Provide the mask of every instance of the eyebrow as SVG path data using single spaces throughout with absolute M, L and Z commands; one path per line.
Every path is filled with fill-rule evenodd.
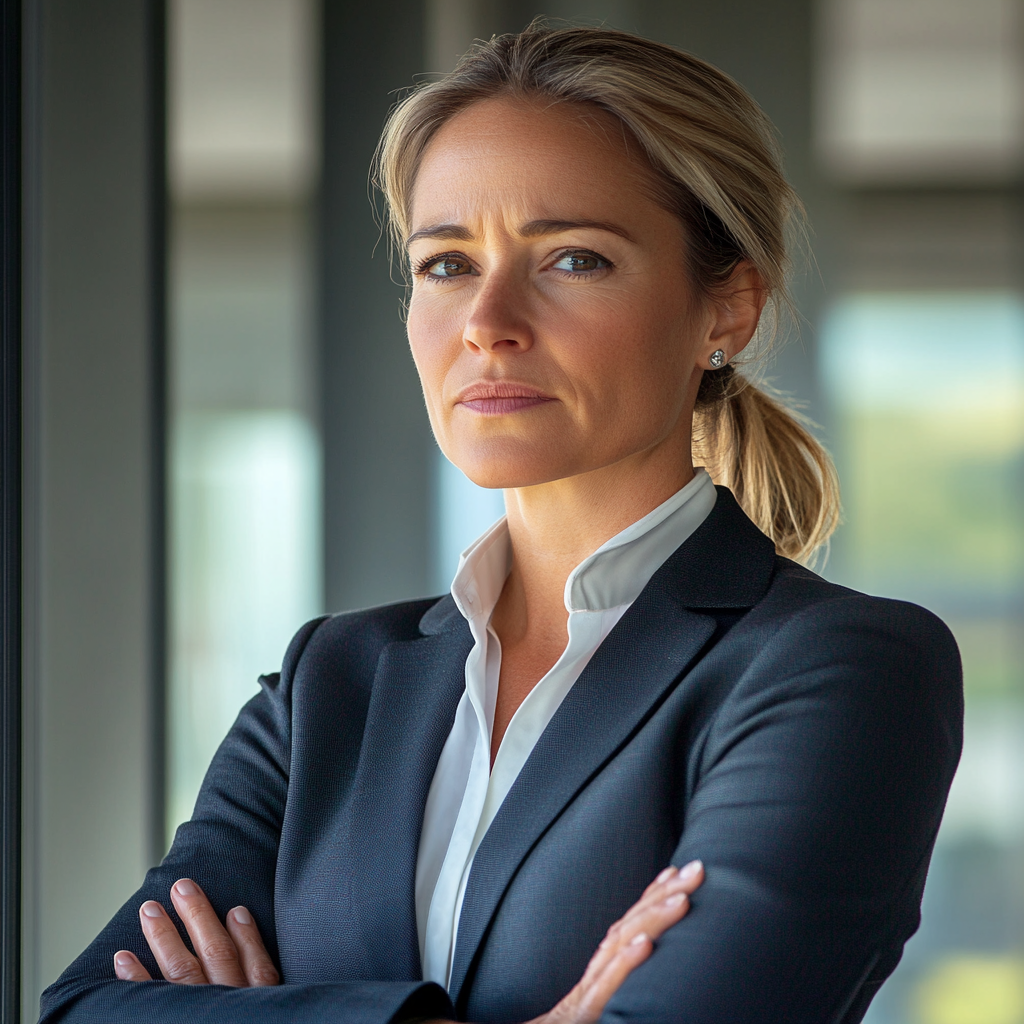
M 631 242 L 635 239 L 625 228 L 609 222 L 590 220 L 567 220 L 541 219 L 529 222 L 520 228 L 520 234 L 526 237 L 536 237 L 581 229 L 593 229 L 606 231 L 617 235 Z M 473 234 L 464 226 L 451 223 L 441 223 L 421 229 L 411 234 L 406 242 L 407 248 L 420 239 L 438 239 L 468 241 L 473 239 Z
M 471 232 L 463 226 L 450 223 L 441 223 L 424 228 L 411 234 L 406 241 L 407 248 L 419 239 L 434 239 L 461 240 L 465 241 L 472 240 L 473 236 Z
M 534 237 L 580 229 L 592 229 L 601 230 L 615 234 L 629 241 L 634 241 L 633 236 L 624 228 L 613 223 L 593 220 L 555 220 L 544 219 L 529 222 L 520 229 L 521 234 L 527 237 Z

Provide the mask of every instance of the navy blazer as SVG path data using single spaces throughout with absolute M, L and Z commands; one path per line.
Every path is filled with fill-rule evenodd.
M 414 876 L 425 797 L 462 693 L 471 634 L 450 597 L 316 619 L 297 633 L 279 673 L 262 677 L 263 691 L 246 705 L 209 768 L 192 820 L 180 827 L 169 854 L 84 953 L 42 997 L 45 1022 L 323 1022 L 385 1024 L 393 1019 L 437 1016 L 495 1024 L 525 1021 L 552 1008 L 578 979 L 606 930 L 665 865 L 703 858 L 708 873 L 687 917 L 668 931 L 610 1001 L 605 1020 L 705 1024 L 857 1022 L 916 927 L 929 858 L 962 743 L 962 689 L 958 649 L 943 623 L 916 605 L 868 597 L 832 584 L 782 557 L 722 488 L 709 519 L 662 566 L 599 649 L 550 721 L 474 857 L 460 920 L 450 993 L 422 981 L 414 905 Z M 111 963 L 115 950 L 129 948 L 158 976 L 138 923 L 138 907 L 149 898 L 169 905 L 169 886 L 182 875 L 198 880 L 221 915 L 238 903 L 251 909 L 284 981 L 275 989 L 118 982 Z

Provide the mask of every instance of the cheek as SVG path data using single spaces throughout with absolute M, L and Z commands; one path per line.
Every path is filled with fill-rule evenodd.
M 686 387 L 692 368 L 692 327 L 681 304 L 666 302 L 657 296 L 622 295 L 580 310 L 577 316 L 564 319 L 560 332 L 564 364 L 569 376 L 600 406 L 624 416 L 631 423 L 672 411 L 661 406 L 672 405 Z
M 410 347 L 432 418 L 440 409 L 445 378 L 458 352 L 461 342 L 461 333 L 452 316 L 434 303 L 418 301 L 415 297 L 410 304 L 407 322 L 407 333 Z

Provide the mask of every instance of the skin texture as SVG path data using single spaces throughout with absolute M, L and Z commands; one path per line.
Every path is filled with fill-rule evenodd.
M 414 277 L 407 330 L 434 432 L 445 454 L 478 485 L 504 488 L 514 564 L 491 621 L 503 648 L 491 757 L 522 700 L 557 660 L 567 641 L 563 588 L 569 572 L 597 547 L 665 501 L 693 477 L 690 449 L 693 408 L 702 373 L 717 348 L 731 359 L 749 343 L 765 300 L 757 271 L 742 262 L 717 295 L 697 296 L 688 279 L 684 231 L 678 219 L 650 198 L 650 169 L 610 116 L 591 108 L 496 98 L 476 103 L 441 128 L 424 154 L 414 187 L 409 255 Z M 190 954 L 163 908 L 151 901 L 139 910 L 143 930 L 166 979 L 184 984 L 273 985 L 279 980 L 247 911 L 236 907 L 222 925 L 197 883 L 183 878 L 169 894 L 197 951 Z M 601 943 L 579 984 L 537 1024 L 585 1024 L 595 1021 L 627 975 L 650 955 L 655 940 L 688 912 L 690 894 L 704 881 L 703 867 L 697 861 L 681 870 L 666 868 Z M 126 981 L 150 979 L 133 953 L 115 954 L 115 972 Z

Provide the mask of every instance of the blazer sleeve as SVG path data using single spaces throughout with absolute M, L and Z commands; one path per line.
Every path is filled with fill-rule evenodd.
M 161 977 L 139 925 L 138 909 L 147 899 L 163 903 L 188 944 L 186 934 L 169 901 L 170 886 L 181 876 L 198 878 L 221 919 L 234 905 L 245 905 L 253 915 L 271 956 L 279 967 L 273 899 L 277 853 L 289 781 L 292 680 L 302 652 L 323 618 L 307 624 L 291 643 L 280 673 L 261 678 L 262 691 L 246 705 L 217 753 L 205 778 L 192 819 L 180 827 L 163 863 L 149 871 L 141 888 L 129 899 L 91 945 L 42 996 L 40 1024 L 113 1024 L 117 1022 L 228 1022 L 376 1024 L 407 1017 L 453 1017 L 448 995 L 439 986 L 417 982 L 371 982 L 300 985 L 235 989 L 224 986 L 185 986 L 161 981 L 126 983 L 115 978 L 112 955 L 122 947 L 136 953 L 155 979 Z
M 960 656 L 950 633 L 938 619 L 914 605 L 850 595 L 802 611 L 781 628 L 763 630 L 758 652 L 702 736 L 682 838 L 672 863 L 701 858 L 706 866 L 706 883 L 693 897 L 691 913 L 663 936 L 649 960 L 630 975 L 606 1008 L 605 1021 L 772 1024 L 820 1024 L 859 1021 L 876 990 L 899 961 L 904 941 L 916 930 L 926 870 L 963 740 Z

